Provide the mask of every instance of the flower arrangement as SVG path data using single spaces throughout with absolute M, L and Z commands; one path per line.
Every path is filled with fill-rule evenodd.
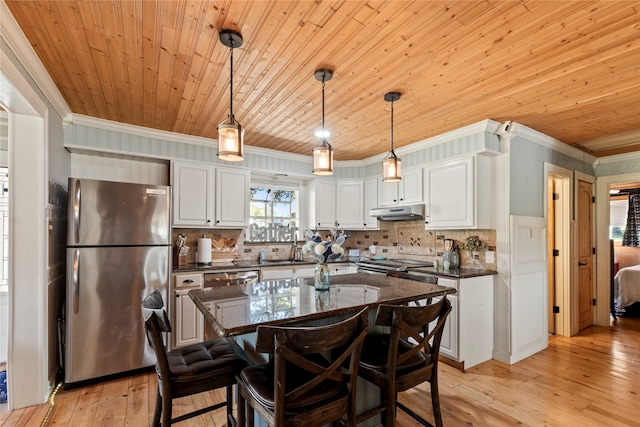
M 469 251 L 476 251 L 479 249 L 484 247 L 484 243 L 480 240 L 478 236 L 468 236 L 464 241 L 462 244 L 462 249 Z
M 303 253 L 312 255 L 312 256 L 318 263 L 325 264 L 329 261 L 336 259 L 344 254 L 344 250 L 341 245 L 350 237 L 343 232 L 332 227 L 330 236 L 329 234 L 324 241 L 319 233 L 308 230 L 305 235 L 307 241 L 302 249 Z

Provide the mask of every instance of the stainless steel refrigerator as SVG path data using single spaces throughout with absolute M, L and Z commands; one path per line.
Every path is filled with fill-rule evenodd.
M 68 189 L 69 198 L 67 240 L 67 268 L 65 362 L 65 384 L 70 384 L 134 370 L 155 364 L 155 357 L 150 347 L 145 344 L 146 337 L 140 307 L 142 299 L 156 289 L 162 291 L 166 303 L 170 275 L 171 253 L 170 205 L 172 189 L 168 186 L 148 185 L 70 178 Z

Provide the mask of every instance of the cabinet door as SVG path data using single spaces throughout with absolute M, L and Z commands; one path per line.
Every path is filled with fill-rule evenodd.
M 425 184 L 427 197 L 427 228 L 448 228 L 475 227 L 474 165 L 473 158 L 464 158 L 437 164 L 426 168 Z
M 209 166 L 191 163 L 173 162 L 172 167 L 171 181 L 173 188 L 173 224 L 182 227 L 211 227 L 213 218 L 213 168 Z
M 443 333 L 441 340 L 440 353 L 446 356 L 457 361 L 458 359 L 458 297 L 455 295 L 447 295 L 452 307 L 451 311 L 445 323 Z
M 184 290 L 179 290 L 175 291 L 175 308 L 173 326 L 174 348 L 197 343 L 204 341 L 204 317 L 192 301 L 188 294 L 188 289 Z
M 344 229 L 362 229 L 364 217 L 364 186 L 362 181 L 346 181 L 337 183 L 336 213 L 337 227 Z
M 382 181 L 379 188 L 379 201 L 381 207 L 398 205 L 399 201 L 399 197 L 398 194 L 399 190 L 397 182 L 386 182 Z
M 222 227 L 244 228 L 249 226 L 250 171 L 240 169 L 224 168 L 216 168 L 216 218 L 215 227 Z
M 424 201 L 423 188 L 423 168 L 414 168 L 405 171 L 402 176 L 402 180 L 399 184 L 400 191 L 399 198 L 400 196 L 399 203 L 404 204 L 420 203 Z
M 379 178 L 371 178 L 364 181 L 364 193 L 363 228 L 368 229 L 379 229 L 379 224 L 377 218 L 369 215 L 370 210 L 378 207 L 378 188 Z
M 388 183 L 381 182 L 379 196 L 380 194 L 380 206 L 390 206 L 416 203 L 420 203 L 424 201 L 423 188 L 423 168 L 414 168 L 403 172 L 401 181 Z
M 311 183 L 310 190 L 310 227 L 321 229 L 327 229 L 336 226 L 336 213 L 335 208 L 336 204 L 335 183 L 334 181 L 316 179 Z

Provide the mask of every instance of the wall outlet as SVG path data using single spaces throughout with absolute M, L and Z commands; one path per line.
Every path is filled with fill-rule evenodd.
M 486 262 L 487 263 L 491 264 L 495 263 L 495 252 L 493 251 L 486 251 L 486 256 L 485 254 Z

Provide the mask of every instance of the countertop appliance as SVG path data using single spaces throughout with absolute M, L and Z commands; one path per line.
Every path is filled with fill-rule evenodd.
M 387 221 L 421 220 L 425 218 L 425 204 L 411 204 L 413 205 L 408 205 L 389 207 L 384 207 L 371 209 L 369 213 L 372 216 L 380 220 Z
M 429 267 L 434 267 L 432 262 L 408 259 L 394 258 L 395 259 L 381 260 L 362 260 L 356 263 L 359 272 L 363 272 L 385 274 L 390 271 L 407 271 L 410 269 Z
M 171 254 L 170 204 L 171 188 L 167 186 L 137 184 L 70 178 L 68 186 L 67 271 L 65 359 L 65 384 L 70 384 L 134 370 L 155 364 L 155 356 L 146 339 L 140 308 L 142 299 L 156 289 L 160 290 L 166 303 L 170 276 Z

